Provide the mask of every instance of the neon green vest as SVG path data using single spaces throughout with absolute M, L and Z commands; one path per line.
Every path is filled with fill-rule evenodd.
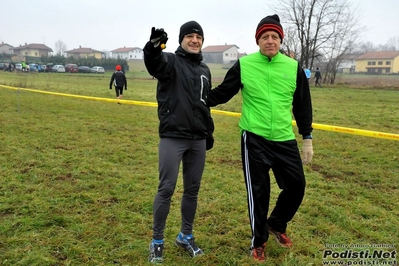
M 269 61 L 269 58 L 258 52 L 240 58 L 241 77 L 241 81 L 243 85 L 242 92 L 243 103 L 241 116 L 239 124 L 240 129 L 248 131 L 272 141 L 285 141 L 295 139 L 292 124 L 293 117 L 291 112 L 294 93 L 296 89 L 296 83 L 298 67 L 298 62 L 283 54 L 279 53 Z

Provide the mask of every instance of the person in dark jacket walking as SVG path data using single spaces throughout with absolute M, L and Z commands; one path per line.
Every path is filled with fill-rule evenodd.
M 124 87 L 126 91 L 127 89 L 127 80 L 125 75 L 121 70 L 121 66 L 119 65 L 116 66 L 116 71 L 112 74 L 109 86 L 111 91 L 112 89 L 112 85 L 116 86 L 115 87 L 116 97 L 118 99 L 122 99 L 123 95 L 123 89 Z
M 274 236 L 279 244 L 284 247 L 292 247 L 292 242 L 286 233 L 287 223 L 293 218 L 303 199 L 305 190 L 305 178 L 302 164 L 310 163 L 313 155 L 312 138 L 312 106 L 309 85 L 306 75 L 297 61 L 279 52 L 284 33 L 278 15 L 272 15 L 262 19 L 257 27 L 255 36 L 259 51 L 240 58 L 228 71 L 222 83 L 210 92 L 207 99 L 207 105 L 211 107 L 228 101 L 241 90 L 243 106 L 239 124 L 241 135 L 241 146 L 242 162 L 247 194 L 249 220 L 252 232 L 251 255 L 257 261 L 265 261 L 264 250 L 270 234 Z M 268 219 L 270 195 L 270 168 L 273 172 L 274 176 L 281 191 L 275 206 Z M 302 161 L 292 126 L 292 118 L 291 109 L 296 120 L 299 131 L 303 138 Z
M 320 81 L 322 78 L 320 69 L 318 67 L 316 68 L 315 77 L 315 84 L 316 88 L 318 84 L 321 88 L 322 86 L 320 82 Z
M 211 88 L 211 74 L 208 66 L 202 63 L 202 49 L 204 38 L 202 27 L 196 21 L 189 21 L 181 26 L 179 36 L 179 46 L 174 54 L 162 51 L 168 39 L 167 34 L 163 29 L 152 28 L 150 39 L 144 47 L 144 61 L 149 74 L 157 79 L 157 94 L 160 142 L 159 143 L 159 186 L 153 204 L 153 238 L 149 246 L 150 252 L 149 261 L 155 263 L 162 261 L 164 245 L 164 230 L 171 203 L 171 198 L 174 193 L 179 171 L 179 166 L 182 160 L 183 184 L 184 189 L 181 204 L 181 228 L 175 241 L 176 245 L 184 249 L 193 257 L 202 255 L 203 251 L 197 246 L 193 233 L 193 225 L 197 207 L 197 201 L 200 185 L 205 164 L 206 150 L 212 147 L 212 139 L 211 128 L 213 124 L 210 114 L 210 109 L 206 105 L 206 98 Z

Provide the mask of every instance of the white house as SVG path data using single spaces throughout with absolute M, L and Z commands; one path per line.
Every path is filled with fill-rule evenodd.
M 239 47 L 235 45 L 230 45 L 224 44 L 226 45 L 220 45 L 208 46 L 203 49 L 202 48 L 203 62 L 206 63 L 210 63 L 229 64 L 233 63 L 238 60 L 240 54 L 238 51 Z
M 125 47 L 121 48 L 118 48 L 109 52 L 111 52 L 111 58 L 116 59 L 134 60 L 137 59 L 143 59 L 143 52 L 142 48 L 136 47 Z
M 355 73 L 356 69 L 356 59 L 361 55 L 359 54 L 343 54 L 339 56 L 338 55 L 337 59 L 339 63 L 338 68 L 338 73 Z
M 13 54 L 12 48 L 14 47 L 6 43 L 2 42 L 1 44 L 0 42 L 0 54 Z

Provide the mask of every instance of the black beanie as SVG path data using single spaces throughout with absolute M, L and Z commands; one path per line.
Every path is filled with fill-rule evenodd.
M 187 22 L 180 27 L 179 39 L 179 43 L 180 45 L 185 35 L 192 33 L 196 33 L 204 38 L 204 36 L 202 28 L 196 21 L 191 21 Z
M 270 30 L 277 32 L 282 42 L 284 35 L 283 29 L 280 23 L 280 19 L 278 15 L 274 14 L 275 15 L 268 16 L 262 19 L 259 23 L 257 27 L 255 36 L 257 44 L 263 32 Z

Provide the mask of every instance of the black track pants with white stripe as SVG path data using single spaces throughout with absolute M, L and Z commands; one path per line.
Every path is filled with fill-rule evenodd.
M 252 247 L 257 247 L 268 241 L 268 225 L 278 232 L 285 232 L 287 227 L 287 223 L 291 220 L 297 211 L 304 197 L 306 183 L 301 159 L 296 140 L 280 142 L 269 141 L 264 138 L 247 131 L 243 131 L 241 142 L 241 147 L 242 159 L 245 182 L 247 190 L 248 211 L 252 233 Z M 270 177 L 269 172 L 271 168 L 277 183 L 281 191 L 275 206 L 269 218 L 267 218 L 269 208 L 270 196 Z

